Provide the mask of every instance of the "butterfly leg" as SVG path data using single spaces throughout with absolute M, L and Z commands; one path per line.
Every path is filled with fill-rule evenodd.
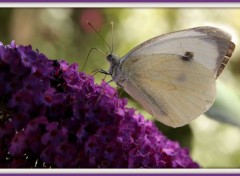
M 119 101 L 121 96 L 123 92 L 123 88 L 122 90 L 121 88 L 118 95 L 117 104 L 118 109 L 120 105 Z M 117 91 L 119 88 L 119 87 L 122 88 L 122 86 L 118 86 L 116 89 L 116 93 Z
M 94 107 L 96 107 L 96 106 L 98 103 L 101 97 L 103 92 L 106 85 L 107 84 L 103 85 L 102 85 L 99 96 L 98 97 L 95 103 Z M 103 77 L 102 82 L 105 81 L 107 75 L 104 75 L 104 79 Z
M 123 89 L 119 89 L 121 90 L 119 94 L 118 95 L 119 90 L 118 92 L 119 88 L 122 88 L 122 86 L 119 86 L 118 83 L 114 93 L 112 94 L 111 98 L 115 97 L 116 95 L 117 101 L 117 107 L 119 107 L 119 100 L 121 95 L 123 91 Z M 114 80 L 110 80 L 108 83 L 113 81 Z
M 112 75 L 110 73 L 102 69 L 97 69 L 92 72 L 94 74 L 92 76 L 96 75 L 97 73 L 101 73 L 107 75 Z
M 103 77 L 102 82 L 105 81 L 106 77 L 106 76 L 111 75 L 110 73 L 102 69 L 97 69 L 92 72 L 94 74 L 91 76 L 97 75 L 95 74 L 100 73 L 104 74 L 104 79 Z M 100 93 L 100 94 L 98 98 L 95 103 L 94 108 L 96 106 L 100 99 L 102 94 L 105 87 L 105 85 L 101 88 Z

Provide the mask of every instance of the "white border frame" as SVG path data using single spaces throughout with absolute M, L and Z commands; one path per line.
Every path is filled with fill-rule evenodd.
M 0 169 L 0 174 L 51 174 L 100 174 L 149 174 L 238 174 L 240 173 L 240 169 L 97 169 L 99 168 L 85 169 L 80 168 L 78 169 L 73 169 L 69 168 L 63 169 L 54 169 L 45 168 L 41 169 Z
M 179 3 L 151 2 L 132 3 L 122 2 L 101 2 L 103 3 L 95 2 L 83 2 L 73 3 L 63 2 L 59 3 L 55 2 L 41 2 L 32 3 L 34 2 L 29 3 L 21 2 L 23 3 L 15 2 L 8 3 L 0 2 L 0 8 L 89 8 L 113 8 L 111 7 L 118 8 L 240 8 L 240 0 L 239 2 L 223 3 Z M 0 174 L 97 174 L 142 174 L 240 174 L 240 168 L 227 169 L 223 168 L 211 169 L 179 169 L 97 169 L 99 168 L 85 169 L 81 168 L 77 169 L 65 168 L 67 169 L 48 169 L 50 168 L 34 169 L 31 168 L 27 169 L 0 169 Z

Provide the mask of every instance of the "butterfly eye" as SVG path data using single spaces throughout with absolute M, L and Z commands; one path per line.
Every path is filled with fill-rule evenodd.
M 114 56 L 112 54 L 108 54 L 106 58 L 109 63 L 112 63 L 114 59 Z

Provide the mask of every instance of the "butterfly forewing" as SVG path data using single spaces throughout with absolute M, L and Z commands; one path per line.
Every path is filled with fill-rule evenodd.
M 140 56 L 150 54 L 160 54 L 165 53 L 169 54 L 182 55 L 182 56 L 187 52 L 193 53 L 195 61 L 201 64 L 214 73 L 215 78 L 217 78 L 227 63 L 232 54 L 234 50 L 235 45 L 231 41 L 231 36 L 223 31 L 217 28 L 211 27 L 200 27 L 179 31 L 163 35 L 158 36 L 145 42 L 134 48 L 134 49 L 124 56 L 121 62 L 123 62 L 128 59 L 136 56 Z

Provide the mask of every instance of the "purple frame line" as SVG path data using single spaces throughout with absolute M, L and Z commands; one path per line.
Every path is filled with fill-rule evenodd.
M 125 174 L 96 174 L 78 173 L 63 173 L 65 174 L 51 173 L 44 174 L 42 173 L 25 173 L 17 174 L 0 173 L 0 175 L 13 176 L 27 176 L 31 175 L 42 176 L 48 176 L 52 175 L 57 176 L 63 176 L 67 175 L 74 176 L 112 176 L 110 175 L 119 176 L 124 176 L 128 175 L 133 176 L 159 176 L 157 175 L 162 176 L 192 176 L 190 175 L 197 176 L 239 176 L 240 174 L 234 173 L 228 173 L 222 174 L 218 173 L 194 173 L 196 174 L 192 173 L 179 174 L 175 173 L 172 174 L 168 173 L 153 173 L 149 174 L 145 173 L 141 174 L 129 174 L 131 173 Z
M 99 2 L 109 2 L 113 3 L 122 2 L 142 2 L 149 3 L 153 2 L 166 3 L 174 3 L 178 2 L 187 3 L 198 3 L 202 2 L 206 3 L 209 2 L 220 3 L 225 2 L 223 3 L 236 2 L 240 2 L 240 0 L 206 0 L 147 0 L 149 1 L 145 0 L 111 0 L 0 0 L 0 4 L 2 2 L 18 2 L 23 3 L 30 2 L 34 3 L 43 2 L 62 2 L 70 3 L 68 2 L 86 2 L 90 3 Z

